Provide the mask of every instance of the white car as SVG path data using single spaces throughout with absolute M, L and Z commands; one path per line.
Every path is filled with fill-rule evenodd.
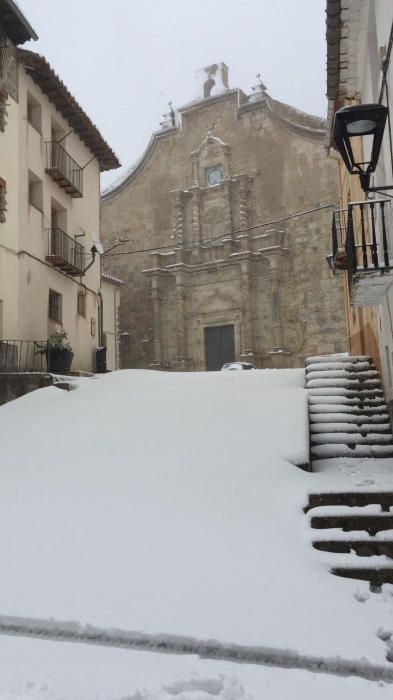
M 247 370 L 256 369 L 254 365 L 248 362 L 229 362 L 225 364 L 224 364 L 220 371 L 242 370 Z

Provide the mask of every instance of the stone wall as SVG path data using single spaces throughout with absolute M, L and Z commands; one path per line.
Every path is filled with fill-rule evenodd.
M 38 389 L 53 385 L 54 380 L 53 375 L 36 373 L 0 373 L 0 405 L 2 405 Z

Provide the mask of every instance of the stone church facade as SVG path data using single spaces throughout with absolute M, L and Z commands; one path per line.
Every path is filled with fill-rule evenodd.
M 323 120 L 298 111 L 271 98 L 260 80 L 250 96 L 238 89 L 229 89 L 225 63 L 204 68 L 200 98 L 175 112 L 172 108 L 158 131 L 152 137 L 144 156 L 122 181 L 102 196 L 101 235 L 106 249 L 116 246 L 104 260 L 104 270 L 126 281 L 120 306 L 121 354 L 122 367 L 152 367 L 173 370 L 219 369 L 226 360 L 247 360 L 259 367 L 295 367 L 303 365 L 305 355 L 346 351 L 346 329 L 341 277 L 332 282 L 325 257 L 329 253 L 331 209 L 321 207 L 338 202 L 336 165 L 325 158 Z

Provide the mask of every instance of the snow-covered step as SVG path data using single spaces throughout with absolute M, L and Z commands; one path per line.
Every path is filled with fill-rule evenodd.
M 349 553 L 353 552 L 360 557 L 383 556 L 393 559 L 393 540 L 380 540 L 368 537 L 361 539 L 357 538 L 344 540 L 345 539 L 323 539 L 313 540 L 312 544 L 313 548 L 322 551 L 336 553 Z
M 336 387 L 349 388 L 375 389 L 380 388 L 380 383 L 379 379 L 366 378 L 364 381 L 358 378 L 340 378 L 332 379 L 328 378 L 310 379 L 307 378 L 307 388 L 332 388 Z
M 329 518 L 336 516 L 361 516 L 380 515 L 382 511 L 380 505 L 376 503 L 371 503 L 366 505 L 358 506 L 338 504 L 336 505 L 325 505 L 315 506 L 310 512 L 310 519 L 319 516 L 325 516 Z
M 349 445 L 353 444 L 358 445 L 384 445 L 388 444 L 392 445 L 392 453 L 393 451 L 393 435 L 390 433 L 386 434 L 370 433 L 364 436 L 359 432 L 353 433 L 327 432 L 325 433 L 313 434 L 311 439 L 312 445 L 329 444 L 344 444 Z
M 311 434 L 320 433 L 357 433 L 364 434 L 369 432 L 374 433 L 391 434 L 391 428 L 389 422 L 379 423 L 340 422 L 329 423 L 321 422 L 319 423 L 311 423 L 310 428 Z
M 365 398 L 357 396 L 353 398 L 347 396 L 333 395 L 323 395 L 325 394 L 313 395 L 308 394 L 308 399 L 310 404 L 331 404 L 338 403 L 349 406 L 367 406 L 372 407 L 384 405 L 385 401 L 382 395 L 374 397 L 370 396 Z
M 346 513 L 342 515 L 336 514 L 321 515 L 311 516 L 310 523 L 311 528 L 316 529 L 327 529 L 338 528 L 345 531 L 365 531 L 370 535 L 374 535 L 380 531 L 393 529 L 393 513 L 365 514 L 357 514 L 353 515 Z
M 306 365 L 306 372 L 307 374 L 313 371 L 331 370 L 344 369 L 348 371 L 357 370 L 355 371 L 360 371 L 372 369 L 376 369 L 374 363 L 365 361 L 366 362 L 360 361 L 356 363 L 352 362 L 339 363 L 341 362 L 323 362 L 312 364 Z
M 343 387 L 320 387 L 316 388 L 307 388 L 307 392 L 308 396 L 340 396 L 343 398 L 365 398 L 369 397 L 371 398 L 375 397 L 376 398 L 383 395 L 382 389 L 360 389 L 362 388 L 354 389 L 350 389 Z
M 312 356 L 308 357 L 305 361 L 306 367 L 312 364 L 319 363 L 333 362 L 342 363 L 373 362 L 372 358 L 365 356 L 352 356 L 345 353 L 341 353 L 337 354 L 324 355 L 316 356 Z
M 379 383 L 379 373 L 375 370 L 371 370 L 359 372 L 353 371 L 349 371 L 345 369 L 334 369 L 326 370 L 320 371 L 314 370 L 310 372 L 307 372 L 307 381 L 309 384 L 310 380 L 321 379 L 347 379 L 362 382 L 366 379 L 377 379 Z M 331 383 L 335 385 L 335 382 Z
M 337 442 L 320 445 L 313 445 L 311 448 L 311 453 L 312 457 L 320 459 L 325 459 L 341 457 L 350 458 L 393 458 L 393 445 L 365 445 L 361 444 L 350 448 L 348 445 Z
M 354 579 L 369 581 L 371 590 L 378 591 L 380 590 L 382 585 L 386 583 L 393 583 L 393 566 L 388 566 L 374 567 L 361 566 L 357 567 L 351 566 L 345 567 L 335 566 L 331 568 L 331 573 L 337 576 Z
M 381 414 L 369 415 L 345 413 L 331 413 L 311 414 L 309 415 L 310 421 L 310 426 L 323 424 L 336 423 L 351 423 L 360 426 L 364 423 L 376 425 L 386 425 L 390 427 L 389 416 L 386 414 Z
M 383 415 L 388 416 L 387 411 L 386 403 L 375 406 L 349 405 L 343 403 L 327 404 L 319 404 L 309 404 L 309 411 L 310 417 L 315 415 L 332 414 L 338 413 L 347 414 L 350 416 L 379 416 Z
M 310 493 L 308 496 L 308 505 L 304 510 L 307 512 L 312 509 L 323 506 L 338 506 L 361 507 L 367 506 L 372 504 L 376 504 L 380 506 L 382 510 L 388 510 L 393 504 L 393 491 L 368 490 L 368 491 L 360 490 L 354 491 L 333 491 L 318 493 Z

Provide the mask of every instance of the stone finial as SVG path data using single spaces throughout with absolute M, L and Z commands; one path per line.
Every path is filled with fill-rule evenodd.
M 261 101 L 266 99 L 266 92 L 267 88 L 263 82 L 260 73 L 256 74 L 257 82 L 254 86 L 251 87 L 252 93 L 249 97 L 249 101 L 252 102 Z
M 163 114 L 164 119 L 160 122 L 160 126 L 164 129 L 173 128 L 176 126 L 176 114 L 174 109 L 173 108 L 173 104 L 170 100 L 168 103 L 169 108 L 168 112 Z

